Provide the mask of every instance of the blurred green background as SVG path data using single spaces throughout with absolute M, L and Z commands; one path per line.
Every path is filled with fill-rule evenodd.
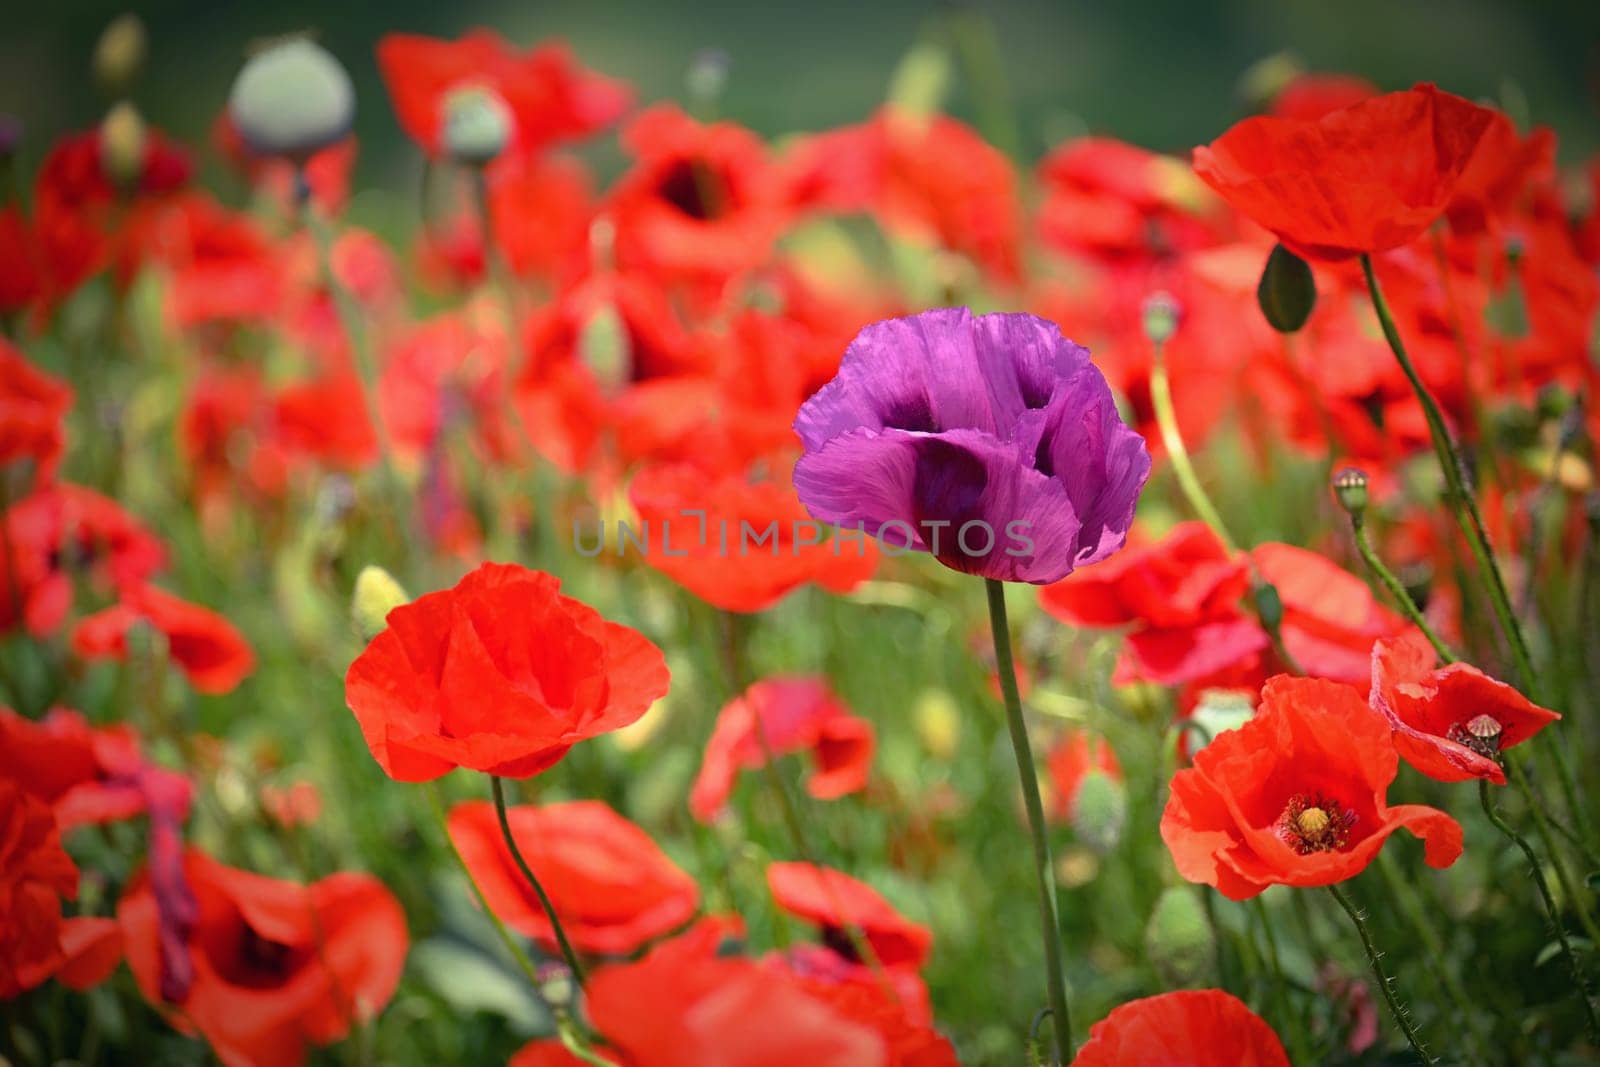
M 553 36 L 567 38 L 589 65 L 635 83 L 644 101 L 683 96 L 684 70 L 700 49 L 723 49 L 732 60 L 723 113 L 770 135 L 858 120 L 882 98 L 897 60 L 956 7 L 986 13 L 993 21 L 1020 127 L 1022 153 L 1032 159 L 1057 138 L 1088 128 L 1156 148 L 1180 151 L 1217 134 L 1236 116 L 1235 81 L 1248 64 L 1280 50 L 1293 50 L 1311 69 L 1361 74 L 1390 89 L 1429 79 L 1466 96 L 1491 97 L 1558 130 L 1568 163 L 1600 149 L 1600 3 L 1495 2 L 1491 0 L 1344 0 L 1340 3 L 1237 0 L 1203 5 L 1176 0 L 1050 3 L 1014 0 L 962 6 L 880 0 L 869 4 L 822 0 L 807 4 L 668 3 L 639 0 L 541 2 L 397 0 L 379 6 L 320 2 L 218 3 L 171 0 L 134 6 L 151 30 L 152 60 L 135 96 L 152 120 L 189 140 L 202 137 L 221 105 L 230 81 L 251 39 L 310 28 L 351 67 L 360 93 L 363 185 L 402 183 L 413 163 L 385 100 L 372 49 L 381 33 L 397 30 L 452 36 L 474 25 L 490 25 L 521 44 Z M 103 24 L 130 6 L 116 2 L 25 3 L 12 0 L 0 46 L 0 110 L 22 117 L 30 132 L 24 156 L 37 159 L 50 134 L 95 122 L 103 108 L 86 76 L 88 55 Z M 953 111 L 972 117 L 958 84 Z

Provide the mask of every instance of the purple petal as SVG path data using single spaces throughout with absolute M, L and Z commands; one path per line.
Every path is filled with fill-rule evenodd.
M 861 528 L 891 546 L 930 551 L 951 568 L 1003 580 L 1048 583 L 1070 573 L 1078 546 L 1079 521 L 1061 484 L 1032 469 L 1012 444 L 972 430 L 957 430 L 938 435 L 862 430 L 839 436 L 817 451 L 808 451 L 795 467 L 796 492 L 816 518 L 840 527 Z

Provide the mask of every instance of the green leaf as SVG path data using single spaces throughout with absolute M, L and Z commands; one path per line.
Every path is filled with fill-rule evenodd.
M 463 1016 L 481 1012 L 505 1017 L 514 1031 L 524 1036 L 551 1031 L 552 1020 L 521 976 L 514 974 L 472 947 L 456 941 L 434 938 L 417 945 L 411 953 L 410 965 L 428 987 Z

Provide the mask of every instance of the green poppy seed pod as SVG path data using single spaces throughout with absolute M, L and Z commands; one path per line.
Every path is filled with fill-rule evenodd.
M 343 139 L 352 129 L 355 107 L 354 90 L 345 68 L 330 53 L 309 39 L 295 38 L 274 44 L 250 57 L 234 81 L 228 104 L 229 116 L 244 143 L 256 154 L 303 162 L 316 152 Z
M 1144 936 L 1146 956 L 1160 977 L 1164 986 L 1175 988 L 1193 986 L 1205 981 L 1214 950 L 1212 933 L 1197 894 L 1186 886 L 1173 886 L 1164 890 L 1152 911 Z
M 107 96 L 114 99 L 123 97 L 128 93 L 144 65 L 147 49 L 147 36 L 144 24 L 136 14 L 126 13 L 112 20 L 105 28 L 97 41 L 92 58 L 92 70 L 96 83 Z
M 481 167 L 491 162 L 504 151 L 512 135 L 513 121 L 510 111 L 499 95 L 490 90 L 474 87 L 453 92 L 445 99 L 442 142 L 449 156 L 456 162 L 466 166 Z
M 1163 345 L 1169 340 L 1178 327 L 1181 315 L 1181 307 L 1171 294 L 1164 292 L 1156 292 L 1146 299 L 1142 307 L 1142 328 L 1147 338 L 1155 345 Z
M 1315 282 L 1311 269 L 1305 261 L 1280 244 L 1275 246 L 1268 258 L 1257 288 L 1258 303 L 1268 323 L 1279 333 L 1294 333 L 1303 327 L 1315 306 L 1317 296 Z
M 1369 500 L 1369 483 L 1367 474 L 1363 470 L 1352 467 L 1347 467 L 1340 470 L 1332 477 L 1331 484 L 1336 498 L 1345 511 L 1353 518 L 1359 519 L 1363 516 Z
M 1097 770 L 1085 775 L 1079 784 L 1074 802 L 1072 825 L 1081 842 L 1102 856 L 1111 851 L 1120 839 L 1127 813 L 1126 791 L 1121 781 Z
M 393 609 L 409 602 L 411 598 L 397 580 L 383 568 L 375 565 L 366 565 L 359 574 L 356 581 L 352 601 L 352 617 L 363 638 L 369 641 L 385 629 L 387 616 Z
M 130 189 L 137 185 L 143 173 L 148 141 L 147 128 L 141 115 L 131 103 L 122 100 L 108 112 L 99 129 L 99 155 L 102 172 L 113 185 L 122 189 Z

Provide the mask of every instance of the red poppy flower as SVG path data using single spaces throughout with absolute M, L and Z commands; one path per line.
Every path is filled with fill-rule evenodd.
M 601 440 L 624 417 L 618 408 L 635 386 L 655 379 L 705 375 L 711 368 L 701 340 L 686 330 L 661 286 L 644 275 L 596 275 L 527 317 L 522 334 L 524 360 L 513 387 L 514 403 L 531 443 L 545 458 L 567 473 L 585 471 L 595 462 Z M 592 343 L 595 325 L 609 320 L 620 336 L 613 348 Z M 646 446 L 632 445 L 632 452 L 642 451 Z M 632 414 L 630 424 L 644 421 Z
M 1117 781 L 1122 781 L 1121 766 L 1111 746 L 1102 737 L 1092 737 L 1084 731 L 1073 730 L 1058 741 L 1048 753 L 1046 764 L 1052 789 L 1052 813 L 1057 820 L 1070 821 L 1074 818 L 1079 787 L 1090 773 L 1099 773 Z
M 1106 262 L 1161 253 L 1169 255 L 1215 244 L 1223 230 L 1221 203 L 1195 176 L 1185 161 L 1159 154 L 1111 138 L 1085 137 L 1058 146 L 1039 165 L 1038 176 L 1046 198 L 1040 205 L 1037 225 L 1042 240 L 1068 253 L 1084 253 Z
M 557 763 L 575 742 L 631 724 L 668 690 L 668 673 L 662 652 L 636 631 L 601 618 L 593 609 L 559 593 L 559 578 L 513 565 L 485 563 L 448 590 L 427 594 L 390 612 L 387 626 L 353 662 L 346 676 L 346 697 L 375 759 L 391 777 L 404 781 L 430 781 L 459 766 L 503 776 L 528 777 Z
M 848 930 L 852 927 L 859 931 L 882 965 L 921 968 L 932 948 L 932 935 L 927 927 L 904 918 L 870 886 L 842 872 L 827 867 L 797 862 L 776 862 L 767 867 L 767 883 L 779 908 L 821 926 L 828 945 L 852 960 L 856 953 Z
M 0 998 L 11 997 L 46 980 L 63 963 L 61 898 L 74 899 L 77 894 L 78 870 L 61 846 L 55 818 L 49 805 L 8 780 L 0 779 Z
M 1195 756 L 1194 766 L 1174 775 L 1160 831 L 1183 878 L 1214 886 L 1232 900 L 1250 899 L 1270 885 L 1321 886 L 1355 877 L 1370 863 L 1391 833 L 1403 827 L 1424 840 L 1426 862 L 1433 867 L 1451 866 L 1462 850 L 1462 828 L 1448 814 L 1420 804 L 1388 807 L 1385 794 L 1400 764 L 1385 720 L 1367 706 L 1359 691 L 1342 683 L 1278 675 L 1266 683 L 1257 715 L 1237 729 L 1223 732 Z
M 1404 761 L 1432 779 L 1449 782 L 1486 778 L 1503 785 L 1506 779 L 1496 753 L 1528 739 L 1561 716 L 1533 703 L 1511 686 L 1494 679 L 1468 664 L 1454 663 L 1435 670 L 1436 654 L 1425 637 L 1417 631 L 1373 645 L 1371 706 L 1386 717 L 1394 732 L 1394 745 Z
M 649 467 L 634 478 L 628 494 L 650 539 L 646 562 L 712 605 L 729 611 L 752 612 L 764 610 L 809 581 L 835 592 L 845 593 L 870 577 L 877 564 L 878 550 L 868 539 L 851 540 L 836 536 L 823 541 L 823 527 L 811 520 L 786 475 L 772 475 L 756 480 L 741 473 L 714 474 L 690 463 Z
M 1285 609 L 1280 632 L 1286 649 L 1305 673 L 1365 687 L 1370 679 L 1370 654 L 1373 641 L 1405 632 L 1410 627 L 1402 617 L 1378 602 L 1367 584 L 1315 552 L 1285 544 L 1265 542 L 1250 553 L 1263 579 L 1275 586 Z
M 906 979 L 912 979 L 919 988 L 921 980 L 897 967 L 879 972 L 867 965 L 847 964 L 848 970 L 824 972 L 803 965 L 796 966 L 794 953 L 768 958 L 768 963 L 794 974 L 801 988 L 845 1019 L 871 1028 L 881 1036 L 887 1047 L 886 1063 L 898 1067 L 960 1067 L 951 1043 L 932 1026 L 924 1005 L 905 996 Z M 823 948 L 819 952 L 832 955 L 831 951 Z
M 1549 186 L 1555 179 L 1556 136 L 1547 128 L 1536 129 L 1523 138 L 1518 132 L 1515 124 L 1506 114 L 1495 112 L 1454 190 L 1447 212 L 1451 230 L 1456 234 L 1473 235 L 1497 227 L 1527 206 L 1528 195 L 1532 190 Z
M 31 222 L 15 205 L 0 206 L 0 315 L 15 315 L 30 308 L 43 293 L 45 282 L 41 255 Z
M 1116 681 L 1146 680 L 1165 685 L 1183 684 L 1214 673 L 1267 647 L 1268 637 L 1253 617 L 1241 610 L 1240 603 L 1249 588 L 1249 572 L 1243 556 L 1229 554 L 1215 534 L 1201 522 L 1182 523 L 1155 544 L 1126 549 L 1099 566 L 1076 573 L 1039 591 L 1041 604 L 1052 616 L 1072 625 L 1091 627 L 1132 626 L 1116 668 Z
M 22 623 L 35 635 L 47 634 L 59 626 L 72 608 L 74 580 L 83 575 L 91 576 L 98 592 L 116 592 L 136 587 L 166 565 L 166 551 L 160 540 L 110 498 L 76 485 L 58 483 L 37 489 L 0 517 L 6 526 L 4 546 L 10 547 L 11 564 L 0 569 L 0 630 Z M 10 613 L 19 602 L 23 611 L 19 620 Z
M 1443 213 L 1494 113 L 1429 85 L 1420 85 L 1410 91 L 1379 96 L 1330 113 L 1314 121 L 1259 117 L 1241 121 L 1210 145 L 1195 149 L 1194 170 L 1237 210 L 1270 231 L 1302 257 L 1336 260 L 1364 253 L 1383 252 L 1412 242 Z
M 768 749 L 775 755 L 809 750 L 816 768 L 807 783 L 807 792 L 816 799 L 835 799 L 865 787 L 876 743 L 873 724 L 852 714 L 820 678 L 770 678 L 756 683 L 721 709 L 707 745 L 703 764 L 690 792 L 689 807 L 696 818 L 707 822 L 728 802 L 739 770 L 761 767 L 767 759 L 757 729 L 764 733 Z
M 270 784 L 263 785 L 260 794 L 262 807 L 277 825 L 287 829 L 314 824 L 319 819 L 322 811 L 322 801 L 321 794 L 313 783 L 303 780 L 297 780 L 285 786 Z
M 64 420 L 73 403 L 73 390 L 63 381 L 33 366 L 13 347 L 0 338 L 0 475 L 11 479 L 11 465 L 27 461 L 33 465 L 29 477 L 20 484 L 24 487 L 52 482 L 65 446 Z
M 285 293 L 284 269 L 276 248 L 251 217 L 226 209 L 205 194 L 189 194 L 178 199 L 147 230 L 145 238 L 150 251 L 171 273 L 166 309 L 180 330 L 211 324 L 270 323 L 281 311 Z
M 125 286 L 144 257 L 143 228 L 169 195 L 186 184 L 193 168 L 186 154 L 157 130 L 148 131 L 143 169 L 131 193 L 124 193 L 113 184 L 102 167 L 99 131 L 89 131 L 64 137 L 49 151 L 35 179 L 34 232 L 46 271 L 48 294 L 55 299 L 69 294 L 84 280 L 105 266 L 113 267 L 117 282 Z
M 81 620 L 74 629 L 71 640 L 74 653 L 87 659 L 108 658 L 123 659 L 127 654 L 127 633 L 139 621 L 147 622 L 163 635 L 171 659 L 182 669 L 196 691 L 217 696 L 232 691 L 255 667 L 254 653 L 239 631 L 222 615 L 151 586 L 143 585 L 124 590 L 122 602 Z
M 632 94 L 626 85 L 583 67 L 564 44 L 552 43 L 521 53 L 493 31 L 477 29 L 452 42 L 413 34 L 387 34 L 377 42 L 378 65 L 402 129 L 431 157 L 442 153 L 442 126 L 450 93 L 473 88 L 491 90 L 506 106 L 514 120 L 510 144 L 513 152 L 535 153 L 558 141 L 584 138 L 611 124 L 628 109 Z
M 367 416 L 362 384 L 357 374 L 347 370 L 285 385 L 272 401 L 272 426 L 275 440 L 287 453 L 309 457 L 337 469 L 358 470 L 375 461 L 378 455 L 377 436 Z
M 519 850 L 546 891 L 570 941 L 580 953 L 624 956 L 687 923 L 700 905 L 697 884 L 664 854 L 645 831 L 597 800 L 510 807 L 508 819 Z M 493 912 L 513 928 L 554 950 L 557 944 L 551 925 L 532 887 L 523 879 L 502 836 L 493 805 L 482 800 L 455 805 L 448 818 L 450 837 Z
M 1020 281 L 1022 216 L 1015 169 L 1009 158 L 960 121 L 941 115 L 924 116 L 885 106 L 866 123 L 830 131 L 799 141 L 785 162 L 792 198 L 799 208 L 839 213 L 872 212 L 886 231 L 911 240 L 934 244 L 966 256 L 994 280 L 1008 285 Z
M 719 956 L 718 949 L 732 931 L 725 922 L 706 920 L 685 934 L 655 947 L 639 962 L 601 967 L 591 975 L 586 992 L 586 1011 L 593 1026 L 606 1042 L 606 1055 L 632 1067 L 697 1067 L 709 1063 L 738 1067 L 888 1067 L 887 1041 L 874 1029 L 845 1017 L 809 993 L 785 971 L 744 958 Z M 517 1066 L 565 1062 L 543 1051 L 525 1052 L 512 1062 Z
M 729 121 L 703 125 L 668 103 L 641 112 L 624 130 L 622 141 L 636 164 L 615 183 L 601 210 L 614 223 L 616 260 L 625 269 L 718 283 L 764 263 L 792 214 L 783 177 L 758 135 Z
M 389 350 L 378 389 L 378 406 L 398 454 L 409 463 L 421 462 L 436 454 L 446 435 L 458 430 L 468 432 L 482 459 L 501 462 L 516 453 L 517 439 L 505 411 L 508 346 L 503 330 L 471 315 L 451 312 L 417 325 Z
M 152 786 L 161 779 L 172 779 L 181 784 L 174 795 L 180 802 L 173 812 L 152 812 L 153 821 L 167 816 L 179 826 L 187 816 L 189 789 L 185 778 L 146 761 L 133 730 L 123 724 L 94 729 L 78 711 L 57 707 L 39 721 L 27 719 L 6 708 L 0 708 L 0 773 L 52 806 L 63 833 L 82 825 L 119 821 L 149 810 L 152 796 L 166 796 Z
M 162 930 L 156 895 L 146 875 L 137 876 L 117 905 L 130 967 L 146 999 L 167 1011 L 170 1023 L 182 1032 L 201 1034 L 228 1067 L 303 1064 L 309 1044 L 328 1045 L 380 1012 L 398 984 L 408 945 L 405 917 L 397 900 L 379 881 L 365 874 L 338 873 L 306 887 L 227 867 L 193 849 L 183 857 L 183 871 L 198 900 L 198 915 L 184 946 L 195 975 L 185 995 L 174 1001 L 164 998 L 160 941 Z
M 1137 1064 L 1181 1064 L 1185 1067 L 1289 1067 L 1290 1062 L 1280 1041 L 1270 1026 L 1237 998 L 1220 989 L 1176 991 L 1124 1003 L 1091 1027 L 1089 1037 L 1072 1062 L 1074 1067 L 1126 1067 Z

